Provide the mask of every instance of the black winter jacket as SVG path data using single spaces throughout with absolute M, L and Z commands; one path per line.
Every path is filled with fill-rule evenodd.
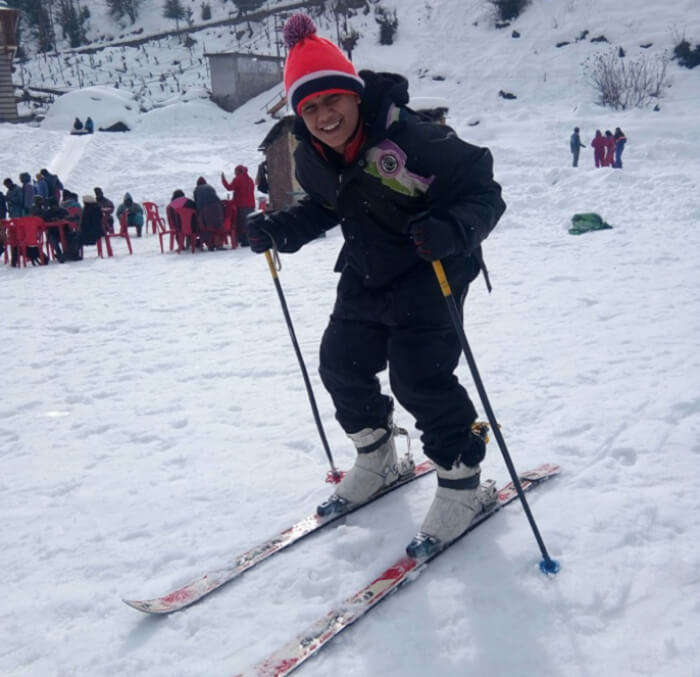
M 408 232 L 411 219 L 426 212 L 452 222 L 464 243 L 463 250 L 444 262 L 448 268 L 466 263 L 469 256 L 474 255 L 482 268 L 480 242 L 488 236 L 505 209 L 500 186 L 493 179 L 491 154 L 488 149 L 476 147 L 459 139 L 451 128 L 427 121 L 408 108 L 408 82 L 400 75 L 360 71 L 365 87 L 361 107 L 361 118 L 365 126 L 366 140 L 355 162 L 349 166 L 330 148 L 322 146 L 323 154 L 300 118 L 294 130 L 300 142 L 295 152 L 297 180 L 308 195 L 297 205 L 270 215 L 269 227 L 280 251 L 293 252 L 325 231 L 340 223 L 346 240 L 335 268 L 339 272 L 348 265 L 360 276 L 366 288 L 385 286 L 414 267 L 424 267 L 430 264 L 419 257 Z

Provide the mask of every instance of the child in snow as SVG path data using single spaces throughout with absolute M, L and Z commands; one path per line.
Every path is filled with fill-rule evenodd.
M 325 507 L 335 502 L 360 503 L 397 479 L 397 458 L 393 438 L 392 399 L 381 392 L 377 374 L 388 366 L 392 391 L 402 405 L 416 417 L 426 455 L 437 463 L 438 489 L 420 532 L 447 543 L 464 531 L 480 508 L 478 493 L 480 464 L 485 454 L 485 442 L 470 430 L 477 411 L 454 374 L 461 348 L 430 262 L 442 260 L 456 299 L 463 302 L 471 281 L 485 268 L 480 246 L 505 210 L 500 187 L 493 179 L 491 152 L 460 140 L 449 127 L 426 121 L 406 107 L 408 82 L 399 75 L 357 70 L 335 44 L 318 36 L 310 17 L 297 13 L 286 22 L 284 32 L 289 51 L 283 74 L 288 101 L 296 115 L 295 133 L 300 142 L 295 152 L 296 176 L 307 194 L 298 205 L 280 211 L 257 214 L 248 221 L 251 250 L 260 253 L 276 245 L 281 252 L 293 252 L 339 223 L 346 239 L 335 269 L 341 273 L 335 306 L 320 347 L 320 375 L 336 407 L 336 417 L 358 451 L 357 460 Z

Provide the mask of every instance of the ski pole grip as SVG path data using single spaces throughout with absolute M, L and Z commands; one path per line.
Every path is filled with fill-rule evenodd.
M 444 268 L 440 260 L 431 261 L 433 268 L 439 283 L 444 297 L 447 298 L 451 296 L 452 292 L 444 270 Z

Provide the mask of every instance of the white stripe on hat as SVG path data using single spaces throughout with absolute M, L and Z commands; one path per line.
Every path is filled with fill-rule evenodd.
M 319 78 L 330 76 L 339 76 L 351 79 L 357 81 L 364 89 L 364 81 L 358 76 L 345 71 L 335 70 L 319 70 L 300 77 L 292 84 L 287 92 L 287 98 L 288 102 L 292 101 L 296 91 L 301 85 Z

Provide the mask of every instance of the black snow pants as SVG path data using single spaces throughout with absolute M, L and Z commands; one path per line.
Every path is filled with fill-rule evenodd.
M 476 418 L 475 408 L 454 373 L 460 358 L 461 348 L 438 283 L 431 266 L 427 264 L 415 267 L 388 286 L 377 289 L 364 287 L 358 274 L 346 266 L 339 281 L 336 303 L 321 344 L 319 369 L 322 380 L 334 402 L 337 419 L 347 434 L 366 428 L 385 428 L 392 409 L 392 399 L 381 393 L 377 374 L 388 366 L 391 389 L 398 401 L 415 417 L 426 455 L 447 469 L 460 457 L 467 465 L 477 465 L 483 458 L 483 445 L 472 444 L 471 424 Z M 471 258 L 457 260 L 455 265 L 445 266 L 454 296 L 462 308 L 470 282 L 478 273 L 478 265 Z

